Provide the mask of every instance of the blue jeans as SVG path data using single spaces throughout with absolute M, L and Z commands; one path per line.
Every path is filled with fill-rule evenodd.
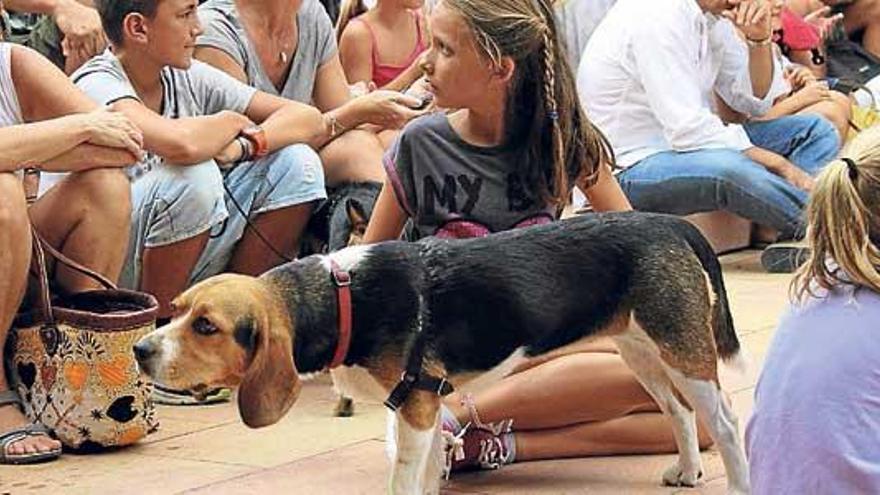
M 643 159 L 618 175 L 618 181 L 635 209 L 639 210 L 682 215 L 717 210 L 725 210 L 778 230 L 782 238 L 793 238 L 802 234 L 802 218 L 807 194 L 748 158 L 743 153 L 730 149 L 708 149 L 689 152 L 661 152 Z M 746 123 L 745 129 L 754 145 L 780 154 L 811 175 L 816 175 L 823 166 L 836 157 L 840 146 L 840 140 L 834 127 L 822 117 L 807 115 L 796 115 L 763 122 Z
M 326 198 L 323 173 L 319 156 L 309 146 L 298 144 L 285 147 L 256 161 L 243 163 L 224 174 L 213 160 L 194 165 L 180 166 L 163 163 L 135 181 L 132 187 L 132 226 L 127 258 L 120 279 L 120 286 L 137 289 L 140 285 L 143 255 L 146 249 L 176 243 L 210 230 L 210 237 L 190 276 L 190 284 L 222 272 L 231 258 L 235 247 L 245 232 L 247 222 L 224 192 L 224 183 L 251 219 L 260 214 Z

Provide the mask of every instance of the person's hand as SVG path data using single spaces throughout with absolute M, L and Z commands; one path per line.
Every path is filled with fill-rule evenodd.
M 747 40 L 756 41 L 768 40 L 772 33 L 770 5 L 767 0 L 744 0 L 732 9 L 726 11 L 722 14 L 731 21 Z
M 398 129 L 404 126 L 408 121 L 425 113 L 425 109 L 417 110 L 423 103 L 422 99 L 394 91 L 382 90 L 377 90 L 354 100 L 358 106 L 362 122 L 376 125 L 386 129 Z
M 143 136 L 140 130 L 123 113 L 107 109 L 100 109 L 89 113 L 76 115 L 82 122 L 87 130 L 89 137 L 87 142 L 96 145 L 127 150 L 139 160 L 143 157 Z
M 408 95 L 413 96 L 417 98 L 422 98 L 426 94 L 430 93 L 430 86 L 428 82 L 426 77 L 422 76 L 411 84 L 404 93 Z
M 64 0 L 59 2 L 52 15 L 54 21 L 63 35 L 61 46 L 63 55 L 78 60 L 85 61 L 100 53 L 108 44 L 101 23 L 100 17 L 96 9 L 85 6 L 74 0 Z
M 794 96 L 799 99 L 803 106 L 809 106 L 823 101 L 831 100 L 831 91 L 829 88 L 827 83 L 823 81 L 814 81 L 809 83 L 795 93 Z
M 817 81 L 816 77 L 811 70 L 806 67 L 797 65 L 798 66 L 790 66 L 785 69 L 784 77 L 791 86 L 793 91 L 796 92 L 805 87 L 806 85 Z
M 368 94 L 376 89 L 375 83 L 371 81 L 368 82 L 364 81 L 358 81 L 353 84 L 349 85 L 349 91 L 351 98 L 357 98 L 364 95 Z
M 225 146 L 218 154 L 214 156 L 214 160 L 224 169 L 223 165 L 227 165 L 235 163 L 242 160 L 244 151 L 244 150 L 237 138 Z
M 826 40 L 833 31 L 837 23 L 841 22 L 844 14 L 840 13 L 831 16 L 831 7 L 826 5 L 804 16 L 804 20 L 816 28 L 822 40 Z

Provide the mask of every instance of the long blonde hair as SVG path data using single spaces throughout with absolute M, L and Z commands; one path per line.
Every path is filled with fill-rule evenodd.
M 336 38 L 338 43 L 340 41 L 344 30 L 350 20 L 368 11 L 368 9 L 362 0 L 343 0 L 337 21 L 336 28 Z
M 558 207 L 570 200 L 570 191 L 575 179 L 584 179 L 587 185 L 594 184 L 603 163 L 613 163 L 613 154 L 607 141 L 585 116 L 578 98 L 574 78 L 558 34 L 551 0 L 443 0 L 445 5 L 460 15 L 470 28 L 479 47 L 489 59 L 498 64 L 503 56 L 515 60 L 516 70 L 511 83 L 505 116 L 507 142 L 528 142 L 528 158 L 519 174 L 528 183 L 534 185 L 541 198 Z
M 825 289 L 830 289 L 839 284 L 849 284 L 866 287 L 880 293 L 880 250 L 877 245 L 880 240 L 880 127 L 874 127 L 859 134 L 844 150 L 841 158 L 828 164 L 817 179 L 807 209 L 807 239 L 812 252 L 806 262 L 796 273 L 791 288 L 793 299 L 800 300 L 815 295 L 812 289 L 814 283 Z

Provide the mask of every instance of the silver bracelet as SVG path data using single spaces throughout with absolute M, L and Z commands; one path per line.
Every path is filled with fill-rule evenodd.
M 235 139 L 239 144 L 242 150 L 242 154 L 237 163 L 253 160 L 254 148 L 252 143 L 247 139 L 241 136 L 240 136 Z
M 325 125 L 329 128 L 329 136 L 331 140 L 335 138 L 343 131 L 344 131 L 344 127 L 340 124 L 336 116 L 329 114 L 324 114 Z

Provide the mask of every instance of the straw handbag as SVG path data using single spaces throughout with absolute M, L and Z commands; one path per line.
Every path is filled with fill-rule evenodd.
M 46 425 L 66 447 L 86 449 L 127 445 L 136 442 L 157 429 L 150 383 L 139 375 L 131 347 L 139 338 L 154 328 L 158 305 L 154 297 L 144 293 L 119 289 L 103 276 L 68 259 L 34 233 L 34 267 L 39 289 L 36 307 L 17 316 L 7 343 L 7 372 L 13 388 L 19 393 L 28 419 Z M 106 289 L 89 291 L 64 298 L 51 299 L 44 249 L 54 256 L 57 261 L 90 277 L 102 284 Z

